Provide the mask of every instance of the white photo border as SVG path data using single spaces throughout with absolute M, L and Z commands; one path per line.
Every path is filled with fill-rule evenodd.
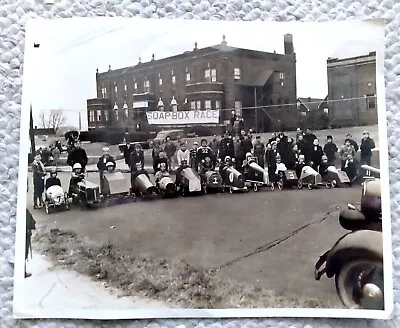
M 26 222 L 26 203 L 27 195 L 26 188 L 29 145 L 29 122 L 31 93 L 35 84 L 35 55 L 33 46 L 36 34 L 34 29 L 44 22 L 52 23 L 61 19 L 45 20 L 41 19 L 27 21 L 26 28 L 23 87 L 21 114 L 18 195 L 14 268 L 14 295 L 13 312 L 14 318 L 22 319 L 37 318 L 64 319 L 96 319 L 100 320 L 165 318 L 259 318 L 263 317 L 334 318 L 390 319 L 394 308 L 394 303 L 392 255 L 391 219 L 389 180 L 389 164 L 385 88 L 384 63 L 385 59 L 384 34 L 385 21 L 381 19 L 367 20 L 349 20 L 353 22 L 378 25 L 381 29 L 382 37 L 382 44 L 376 51 L 376 84 L 377 94 L 380 168 L 381 182 L 382 216 L 387 219 L 382 222 L 383 244 L 384 282 L 385 309 L 381 311 L 375 310 L 296 308 L 220 309 L 134 309 L 130 310 L 120 309 L 99 310 L 91 309 L 46 309 L 42 308 L 30 309 L 24 307 L 24 249 Z M 87 20 L 91 19 L 106 24 L 111 20 L 123 23 L 128 20 L 131 24 L 134 20 L 140 21 L 145 18 L 122 18 L 97 17 L 93 18 L 65 18 L 60 20 Z M 263 22 L 267 25 L 272 24 L 340 24 L 344 21 L 325 22 Z M 234 22 L 250 24 L 250 22 Z

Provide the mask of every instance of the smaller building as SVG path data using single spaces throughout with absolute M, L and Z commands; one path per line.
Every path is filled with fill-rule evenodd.
M 333 127 L 361 125 L 373 125 L 377 123 L 376 78 L 376 52 L 372 52 L 367 55 L 343 59 L 331 58 L 327 60 L 328 93 L 329 115 L 330 125 Z

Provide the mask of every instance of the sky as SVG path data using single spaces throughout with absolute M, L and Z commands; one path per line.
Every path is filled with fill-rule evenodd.
M 359 22 L 355 21 L 320 23 L 275 23 L 258 21 L 250 22 L 226 21 L 209 21 L 174 19 L 109 18 L 72 18 L 74 19 L 44 20 L 35 21 L 26 29 L 30 36 L 29 40 L 40 44 L 40 48 L 34 48 L 29 42 L 30 50 L 26 52 L 26 65 L 30 65 L 24 77 L 24 92 L 28 93 L 33 110 L 34 123 L 39 126 L 38 118 L 41 111 L 59 110 L 63 111 L 67 125 L 78 127 L 79 115 L 81 115 L 82 129 L 87 129 L 86 99 L 97 97 L 95 75 L 97 67 L 100 72 L 107 71 L 110 64 L 113 69 L 136 65 L 140 56 L 144 63 L 150 61 L 153 52 L 157 60 L 193 49 L 195 41 L 201 48 L 221 43 L 223 34 L 229 46 L 271 52 L 284 53 L 283 34 L 292 33 L 297 60 L 297 97 L 324 98 L 327 94 L 326 60 L 330 57 L 343 58 L 364 55 L 372 51 L 378 51 L 384 47 L 383 24 L 375 22 Z

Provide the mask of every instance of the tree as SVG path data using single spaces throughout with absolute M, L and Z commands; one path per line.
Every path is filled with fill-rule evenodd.
M 58 110 L 52 110 L 48 112 L 42 111 L 39 116 L 40 124 L 42 128 L 50 128 L 54 130 L 54 133 L 57 133 L 59 129 L 63 127 L 66 120 L 64 115 L 63 115 L 62 111 Z

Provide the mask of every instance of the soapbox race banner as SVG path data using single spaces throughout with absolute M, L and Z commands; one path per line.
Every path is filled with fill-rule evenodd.
M 148 124 L 153 125 L 173 125 L 194 124 L 219 123 L 219 110 L 194 110 L 190 111 L 180 111 L 174 112 L 156 111 L 146 112 Z

